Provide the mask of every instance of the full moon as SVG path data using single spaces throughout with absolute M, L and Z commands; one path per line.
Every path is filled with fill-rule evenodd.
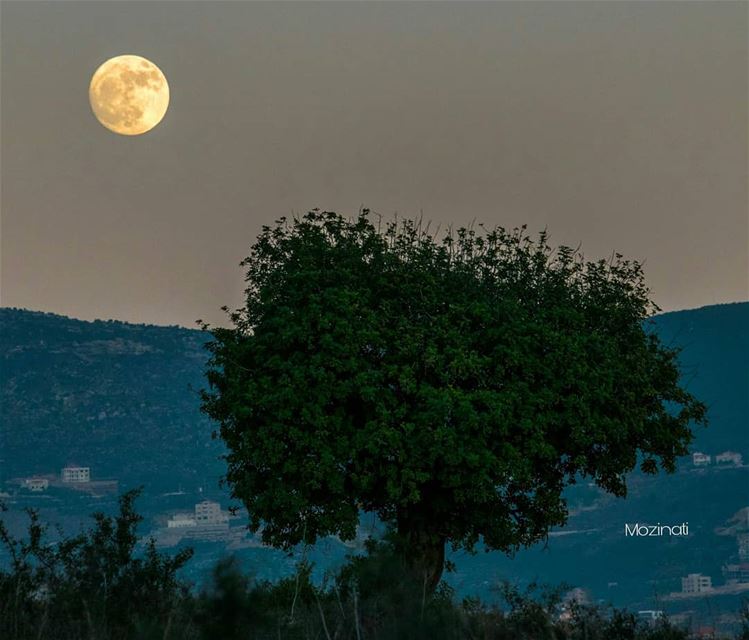
M 163 73 L 153 62 L 136 55 L 121 55 L 105 61 L 94 73 L 89 86 L 89 99 L 94 114 L 103 126 L 118 134 L 127 135 L 138 135 L 149 131 L 161 121 L 167 110 L 169 103 L 169 86 Z

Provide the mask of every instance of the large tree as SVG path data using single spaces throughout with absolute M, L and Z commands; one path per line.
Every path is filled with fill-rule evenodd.
M 366 209 L 355 219 L 317 210 L 263 229 L 246 260 L 246 302 L 230 314 L 231 328 L 213 328 L 203 410 L 218 423 L 220 436 L 228 446 L 226 478 L 234 496 L 247 506 L 254 532 L 260 528 L 265 542 L 285 548 L 331 534 L 353 538 L 362 508 L 394 524 L 407 562 L 433 588 L 443 571 L 445 543 L 471 550 L 481 537 L 487 548 L 510 551 L 544 538 L 552 526 L 564 524 L 568 515 L 562 489 L 585 476 L 616 496 L 626 495 L 625 474 L 639 465 L 643 472 L 673 471 L 676 457 L 685 454 L 692 437 L 690 424 L 705 422 L 705 407 L 680 386 L 676 351 L 661 344 L 645 322 L 657 309 L 649 296 L 640 264 L 615 253 L 610 260 L 588 261 L 569 247 L 550 248 L 545 232 L 532 239 L 523 229 L 461 229 L 439 235 L 410 220 L 375 225 Z

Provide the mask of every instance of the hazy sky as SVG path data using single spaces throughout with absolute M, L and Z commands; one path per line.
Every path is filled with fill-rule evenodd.
M 548 227 L 553 243 L 581 244 L 587 258 L 606 256 L 613 250 L 646 261 L 645 272 L 657 302 L 667 310 L 749 299 L 747 38 L 748 2 L 650 2 L 342 3 L 8 1 L 2 3 L 2 156 L 2 304 L 86 317 L 193 326 L 196 319 L 221 320 L 220 305 L 238 305 L 244 277 L 239 265 L 260 228 L 280 216 L 317 207 L 354 214 L 362 204 L 387 216 L 423 214 L 437 223 L 481 221 L 510 227 L 526 223 L 532 231 Z M 172 104 L 160 125 L 142 137 L 117 136 L 99 124 L 90 111 L 87 92 L 91 74 L 107 57 L 130 52 L 154 60 L 169 80 Z

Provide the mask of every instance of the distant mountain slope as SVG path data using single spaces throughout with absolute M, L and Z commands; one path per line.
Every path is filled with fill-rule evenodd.
M 688 388 L 699 398 L 708 404 L 710 424 L 708 429 L 698 430 L 694 448 L 702 448 L 710 451 L 728 448 L 740 448 L 745 455 L 749 449 L 749 303 L 736 303 L 703 307 L 699 309 L 662 314 L 655 318 L 657 332 L 666 345 L 680 345 L 683 349 L 680 360 Z
M 85 322 L 56 315 L 4 308 L 0 312 L 0 453 L 2 477 L 55 472 L 69 462 L 91 466 L 93 477 L 115 477 L 128 484 L 144 483 L 173 488 L 181 483 L 200 483 L 205 476 L 217 476 L 221 471 L 219 443 L 211 440 L 211 425 L 199 411 L 198 391 L 203 385 L 206 333 L 175 327 L 159 327 L 108 321 Z

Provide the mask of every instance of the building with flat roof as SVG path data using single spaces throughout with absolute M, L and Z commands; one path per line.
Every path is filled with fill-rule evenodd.
M 45 478 L 38 478 L 32 477 L 24 480 L 24 487 L 33 492 L 41 492 L 46 490 L 49 486 L 49 480 Z
M 197 524 L 194 515 L 191 513 L 178 513 L 173 516 L 168 520 L 167 524 L 168 528 L 176 528 L 195 527 Z
M 741 533 L 737 535 L 738 555 L 740 561 L 749 561 L 749 533 Z
M 708 592 L 712 590 L 712 584 L 711 577 L 699 573 L 695 573 L 681 578 L 682 588 L 682 593 L 688 594 Z
M 63 483 L 86 483 L 90 482 L 90 467 L 67 466 L 62 469 L 61 478 Z
M 715 456 L 715 460 L 716 464 L 723 465 L 728 465 L 741 466 L 743 461 L 741 453 L 730 451 L 725 451 Z
M 722 573 L 727 584 L 749 584 L 749 563 L 745 562 L 735 564 L 728 564 L 722 567 Z
M 223 512 L 219 503 L 207 500 L 203 501 L 195 505 L 195 519 L 198 526 L 205 525 L 212 525 L 228 523 L 228 515 Z
M 637 614 L 638 619 L 642 620 L 652 626 L 656 624 L 660 620 L 665 618 L 665 613 L 661 610 L 639 610 Z
M 694 452 L 693 455 L 693 462 L 694 466 L 706 466 L 711 464 L 711 456 L 707 454 L 700 452 Z

